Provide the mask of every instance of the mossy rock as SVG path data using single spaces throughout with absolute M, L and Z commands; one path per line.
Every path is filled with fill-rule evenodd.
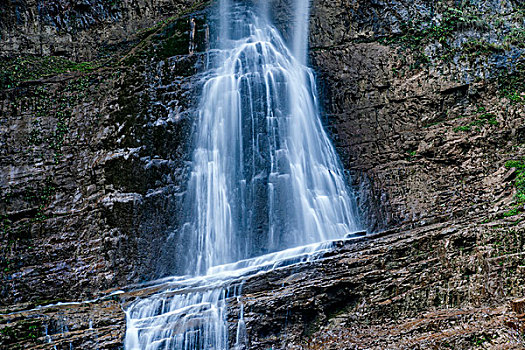
M 37 342 L 37 339 L 41 337 L 44 333 L 44 327 L 41 320 L 24 320 L 12 325 L 8 324 L 4 325 L 0 330 L 0 345 L 5 346 L 21 342 Z

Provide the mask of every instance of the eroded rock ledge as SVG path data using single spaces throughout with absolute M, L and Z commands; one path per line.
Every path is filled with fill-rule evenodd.
M 518 296 L 525 296 L 525 259 L 523 234 L 525 227 L 522 215 L 514 220 L 500 219 L 486 224 L 468 218 L 452 223 L 427 225 L 416 229 L 380 234 L 355 243 L 348 243 L 326 255 L 322 260 L 280 269 L 250 278 L 244 282 L 241 301 L 244 306 L 247 335 L 246 349 L 366 349 L 441 348 L 470 349 L 478 344 L 486 348 L 523 348 L 525 330 L 524 303 Z M 41 349 L 68 349 L 70 343 L 79 348 L 117 349 L 122 347 L 125 323 L 125 315 L 120 305 L 131 301 L 125 293 L 88 303 L 45 307 L 30 311 L 14 311 L 25 305 L 16 305 L 2 310 L 13 314 L 1 316 L 2 346 Z M 230 334 L 234 337 L 239 306 L 237 299 L 231 299 L 229 312 L 231 321 Z

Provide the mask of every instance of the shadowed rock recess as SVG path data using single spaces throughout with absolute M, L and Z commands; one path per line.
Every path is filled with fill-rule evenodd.
M 325 124 L 347 170 L 371 235 L 356 242 L 343 244 L 320 260 L 257 275 L 244 282 L 242 298 L 229 300 L 230 314 L 235 316 L 243 303 L 248 349 L 446 349 L 525 349 L 525 18 L 525 7 L 521 0 L 487 1 L 433 1 L 313 0 L 310 24 L 310 62 L 317 74 Z M 0 2 L 0 277 L 0 349 L 121 349 L 126 319 L 122 308 L 134 298 L 133 293 L 110 294 L 127 286 L 178 272 L 181 249 L 164 247 L 168 235 L 176 236 L 191 157 L 191 138 L 209 38 L 215 34 L 208 24 L 213 16 L 208 1 L 171 0 L 31 0 Z M 290 7 L 286 0 L 274 0 L 271 7 L 284 34 L 290 29 Z M 234 337 L 236 324 L 232 317 L 230 337 Z

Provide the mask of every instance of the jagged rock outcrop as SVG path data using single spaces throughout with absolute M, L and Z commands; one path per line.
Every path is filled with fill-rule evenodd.
M 391 231 L 369 237 L 354 243 L 340 244 L 339 248 L 329 253 L 321 260 L 279 269 L 250 278 L 243 282 L 243 297 L 229 299 L 230 331 L 232 345 L 235 339 L 240 302 L 243 306 L 247 336 L 243 343 L 247 349 L 370 349 L 442 348 L 469 349 L 478 346 L 489 348 L 522 349 L 525 345 L 522 335 L 525 324 L 523 313 L 523 300 L 511 297 L 525 293 L 523 222 L 516 224 L 512 219 L 501 219 L 488 223 L 481 223 L 471 216 L 451 222 L 434 224 L 407 231 Z M 123 345 L 124 315 L 118 304 L 127 305 L 139 292 L 108 295 L 100 300 L 81 304 L 49 306 L 29 311 L 19 311 L 1 318 L 2 345 L 51 349 L 68 349 L 70 343 L 79 348 L 117 349 Z
M 117 300 L 106 299 L 93 302 L 58 304 L 37 309 L 13 313 L 2 317 L 0 344 L 2 349 L 95 349 L 121 349 L 123 344 L 122 339 L 125 329 L 125 314 Z
M 384 237 L 372 238 L 360 243 L 348 244 L 321 261 L 272 272 L 246 281 L 243 287 L 244 318 L 246 323 L 249 349 L 370 349 L 441 348 L 470 349 L 478 345 L 488 348 L 523 348 L 524 343 L 519 331 L 524 326 L 518 299 L 512 303 L 507 299 L 512 295 L 524 295 L 523 223 L 509 229 L 507 219 L 485 224 L 467 219 L 431 225 L 405 232 L 391 232 Z M 237 315 L 237 306 L 233 300 L 234 306 L 230 314 Z
M 525 112 L 524 7 L 519 0 L 474 2 L 314 0 L 312 7 L 310 59 L 319 77 L 326 126 L 350 175 L 371 232 L 390 228 L 386 235 L 343 247 L 324 260 L 258 276 L 243 285 L 248 348 L 360 349 L 423 348 L 523 348 L 524 242 L 523 236 Z M 98 348 L 121 348 L 125 317 L 118 303 L 127 301 L 125 294 L 104 299 L 109 290 L 177 271 L 177 227 L 189 160 L 190 138 L 208 35 L 206 3 L 199 1 L 86 1 L 19 1 L 0 4 L 0 57 L 0 147 L 1 295 L 2 314 L 0 322 L 0 347 L 9 348 Z M 289 29 L 290 2 L 275 0 L 274 12 L 282 29 Z M 22 311 L 60 302 L 101 298 L 88 304 L 52 306 Z M 231 300 L 231 315 L 238 315 L 237 300 Z M 175 239 L 164 245 L 170 235 Z
M 411 2 L 349 1 L 342 4 L 322 0 L 314 2 L 312 13 L 311 58 L 320 75 L 326 112 L 326 122 L 345 165 L 353 174 L 363 206 L 370 210 L 369 227 L 378 228 L 404 223 L 444 221 L 464 215 L 464 211 L 478 211 L 480 217 L 504 206 L 501 183 L 495 180 L 506 161 L 523 155 L 523 150 L 516 146 L 524 142 L 523 109 L 522 99 L 523 85 L 515 80 L 523 80 L 525 73 L 523 37 L 524 11 L 522 2 L 515 1 L 468 3 L 421 1 Z

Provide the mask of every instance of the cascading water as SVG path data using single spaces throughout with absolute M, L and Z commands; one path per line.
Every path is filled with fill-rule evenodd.
M 218 33 L 221 44 L 213 51 L 210 70 L 202 93 L 199 118 L 197 124 L 193 167 L 188 188 L 186 222 L 180 231 L 188 245 L 184 250 L 188 252 L 187 275 L 159 281 L 157 293 L 143 299 L 139 298 L 127 308 L 127 328 L 125 345 L 127 349 L 228 349 L 226 298 L 238 295 L 238 281 L 247 275 L 308 259 L 331 245 L 327 241 L 343 237 L 357 230 L 355 204 L 346 187 L 342 169 L 334 150 L 320 122 L 314 75 L 305 65 L 308 12 L 308 0 L 296 0 L 296 29 L 292 39 L 292 50 L 288 49 L 279 33 L 260 12 L 265 10 L 230 0 L 222 0 L 219 5 L 221 24 Z
M 224 40 L 216 58 L 220 63 L 210 73 L 210 78 L 204 86 L 197 133 L 194 166 L 188 190 L 190 207 L 185 233 L 198 255 L 188 272 L 204 272 L 210 267 L 270 251 L 341 237 L 356 229 L 351 198 L 346 190 L 343 175 L 333 148 L 326 135 L 319 120 L 313 74 L 290 53 L 276 29 L 242 5 L 237 5 L 226 18 L 231 18 L 230 25 L 220 31 L 228 33 L 232 39 Z M 293 39 L 299 56 L 303 56 L 301 39 Z

